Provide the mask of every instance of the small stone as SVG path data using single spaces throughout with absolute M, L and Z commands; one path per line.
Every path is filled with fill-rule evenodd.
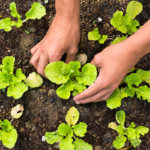
M 103 142 L 104 140 L 104 144 L 108 143 L 113 140 L 113 139 L 110 133 L 108 131 L 105 135 L 104 133 Z
M 42 142 L 43 142 L 47 141 L 45 140 L 45 136 L 42 136 Z
M 101 146 L 99 145 L 98 144 L 95 148 L 95 150 L 103 150 Z
M 25 125 L 27 129 L 31 129 L 32 125 L 30 122 L 31 121 L 29 121 L 25 123 Z
M 27 65 L 29 62 L 28 58 L 27 60 L 26 58 L 22 63 L 23 65 Z
M 56 94 L 56 90 L 55 89 L 51 89 L 48 91 L 48 95 L 53 96 L 57 95 Z
M 47 94 L 47 93 L 46 89 L 39 89 L 38 92 L 38 94 L 43 95 Z
M 30 32 L 32 33 L 35 33 L 36 32 L 36 28 L 33 26 L 30 27 L 26 30 Z
M 60 142 L 56 142 L 54 146 L 54 148 L 59 149 L 59 146 Z
M 81 65 L 83 65 L 87 62 L 87 58 L 86 54 L 77 54 L 76 58 L 75 56 L 75 61 L 79 61 Z
M 37 129 L 35 125 L 33 125 L 32 130 L 32 131 L 36 131 L 36 129 Z
M 28 65 L 26 65 L 25 68 L 28 69 L 31 67 Z

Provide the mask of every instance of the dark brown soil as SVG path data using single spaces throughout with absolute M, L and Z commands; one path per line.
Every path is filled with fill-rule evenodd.
M 92 145 L 94 150 L 99 145 L 104 150 L 113 150 L 112 142 L 118 134 L 107 127 L 110 122 L 115 121 L 115 112 L 118 110 L 124 110 L 127 116 L 126 121 L 127 127 L 131 122 L 135 122 L 138 125 L 143 125 L 150 128 L 150 104 L 145 101 L 140 100 L 136 97 L 131 98 L 127 98 L 122 101 L 122 107 L 114 110 L 111 110 L 106 107 L 106 102 L 102 102 L 93 104 L 80 105 L 76 105 L 71 97 L 69 100 L 63 100 L 54 95 L 48 94 L 50 89 L 56 89 L 56 85 L 45 79 L 44 78 L 44 83 L 39 89 L 31 89 L 23 95 L 23 97 L 18 100 L 12 98 L 8 98 L 4 92 L 0 91 L 0 120 L 6 119 L 11 120 L 10 112 L 11 108 L 18 104 L 23 104 L 25 109 L 23 116 L 19 120 L 14 120 L 12 124 L 14 125 L 18 132 L 18 140 L 13 150 L 56 150 L 56 145 L 51 145 L 41 141 L 42 137 L 46 131 L 55 131 L 60 123 L 65 122 L 65 116 L 68 110 L 71 106 L 75 106 L 80 111 L 80 121 L 85 122 L 88 126 L 88 131 L 86 135 L 83 139 Z M 31 59 L 30 49 L 43 38 L 54 17 L 55 13 L 54 0 L 50 0 L 49 4 L 44 4 L 42 0 L 38 0 L 43 3 L 47 10 L 47 15 L 40 20 L 31 20 L 26 22 L 22 27 L 18 29 L 14 27 L 10 32 L 0 31 L 0 63 L 5 56 L 14 56 L 16 60 L 15 65 L 16 68 L 21 68 L 26 75 L 36 70 L 29 64 L 30 57 Z M 87 33 L 92 30 L 93 30 L 96 25 L 99 29 L 101 34 L 105 34 L 112 38 L 113 38 L 120 34 L 109 24 L 113 14 L 116 10 L 124 10 L 130 0 L 81 0 L 80 27 L 81 25 L 81 41 L 79 47 L 79 53 L 85 53 L 88 57 L 88 63 L 93 59 L 94 55 L 101 51 L 106 47 L 109 46 L 111 41 L 107 41 L 104 45 L 100 45 L 98 42 L 88 41 L 87 37 Z M 150 0 L 138 0 L 144 4 L 144 10 L 137 18 L 142 26 L 149 18 L 150 14 Z M 18 11 L 22 16 L 30 9 L 30 5 L 37 0 L 15 0 L 17 5 Z M 0 0 L 0 15 L 3 18 L 10 16 L 9 5 L 13 0 Z M 138 68 L 146 70 L 150 70 L 150 54 L 140 60 L 136 66 Z M 150 132 L 143 137 L 141 137 L 143 143 L 136 150 L 150 150 Z M 6 150 L 6 149 L 0 141 L 0 150 Z M 97 17 L 101 17 L 104 21 L 98 22 Z M 33 31 L 29 34 L 26 34 L 24 30 Z M 131 146 L 128 142 L 125 147 Z M 130 150 L 135 149 L 131 147 Z M 95 25 L 92 23 L 95 22 Z

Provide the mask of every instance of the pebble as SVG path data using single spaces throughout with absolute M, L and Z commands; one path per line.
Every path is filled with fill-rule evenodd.
M 47 93 L 46 89 L 39 89 L 38 92 L 38 94 L 42 95 L 46 95 Z
M 30 32 L 32 33 L 35 33 L 37 31 L 35 27 L 33 26 L 30 27 L 26 30 Z
M 94 150 L 103 150 L 101 146 L 99 145 L 97 145 Z
M 76 58 L 75 56 L 75 61 L 79 61 L 81 65 L 84 65 L 87 61 L 87 55 L 85 54 L 77 54 Z
M 56 142 L 54 146 L 54 148 L 59 149 L 59 146 L 60 142 Z
M 51 89 L 48 91 L 48 95 L 51 96 L 55 96 L 56 94 L 56 90 L 55 89 Z
M 27 60 L 26 58 L 22 63 L 23 65 L 27 65 L 29 62 L 28 58 Z
M 104 133 L 103 142 L 104 140 L 104 144 L 108 143 L 113 140 L 113 139 L 110 133 L 108 131 L 105 135 Z
M 35 125 L 32 126 L 32 131 L 36 131 L 36 129 L 37 129 Z

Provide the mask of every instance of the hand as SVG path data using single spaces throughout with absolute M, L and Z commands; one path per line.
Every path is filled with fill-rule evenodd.
M 108 47 L 104 50 L 96 55 L 92 61 L 91 63 L 97 67 L 98 68 L 100 68 L 100 72 L 98 77 L 94 83 L 87 89 L 75 97 L 74 98 L 76 104 L 83 104 L 93 102 L 97 102 L 107 100 L 113 92 L 119 85 L 126 75 L 130 70 L 138 61 L 141 58 L 136 56 L 138 55 L 133 55 L 133 52 L 129 50 L 134 47 L 130 47 L 127 43 L 128 39 L 126 40 L 121 42 L 117 44 L 112 45 Z
M 56 16 L 53 21 L 53 22 L 46 35 L 41 42 L 40 42 L 34 47 L 31 50 L 32 55 L 33 55 L 30 61 L 31 64 L 36 68 L 38 73 L 45 77 L 46 77 L 44 71 L 44 70 L 46 66 L 49 62 L 59 61 L 61 58 L 63 54 L 67 53 L 66 62 L 67 64 L 69 61 L 73 61 L 78 51 L 78 46 L 80 38 L 80 34 L 79 21 L 78 21 L 73 18 L 72 19 L 62 15 L 63 16 L 59 15 L 56 14 Z

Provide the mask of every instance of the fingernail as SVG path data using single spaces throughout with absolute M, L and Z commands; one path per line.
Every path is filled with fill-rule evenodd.
M 80 104 L 80 102 L 78 101 L 74 102 L 77 104 Z
M 75 101 L 78 99 L 74 98 L 72 99 Z

